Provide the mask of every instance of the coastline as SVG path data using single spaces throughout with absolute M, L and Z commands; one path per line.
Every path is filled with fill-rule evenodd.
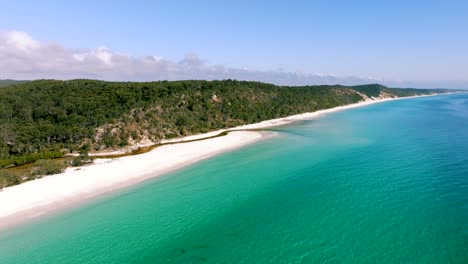
M 391 101 L 409 99 L 432 96 L 452 94 L 453 93 L 445 93 L 441 94 L 420 95 L 407 97 L 396 97 L 378 98 L 374 98 L 347 105 L 339 106 L 327 109 L 319 110 L 318 111 L 299 114 L 286 117 L 268 120 L 253 124 L 241 126 L 231 129 L 232 131 L 241 130 L 249 130 L 260 129 L 278 126 L 286 125 L 296 121 L 313 119 L 327 114 L 336 112 L 365 106 L 380 103 Z
M 78 168 L 69 168 L 63 173 L 46 177 L 7 188 L 0 192 L 0 228 L 20 223 L 27 220 L 79 204 L 104 194 L 113 192 L 138 183 L 150 178 L 159 176 L 221 153 L 248 145 L 268 137 L 271 133 L 255 131 L 248 131 L 289 124 L 295 121 L 312 119 L 326 114 L 373 104 L 397 100 L 434 95 L 391 98 L 377 98 L 343 106 L 281 118 L 263 121 L 259 123 L 246 125 L 228 129 L 224 129 L 203 134 L 162 141 L 164 145 L 143 154 L 115 159 L 97 159 L 94 164 Z M 212 137 L 223 132 L 229 132 L 226 136 Z
M 221 153 L 241 147 L 258 141 L 267 137 L 267 133 L 248 131 L 234 131 L 225 136 L 205 140 L 186 143 L 164 145 L 144 154 L 113 159 L 97 159 L 93 164 L 76 168 L 68 168 L 62 173 L 48 176 L 4 189 L 0 194 L 0 229 L 33 218 L 87 201 L 93 198 L 131 186 L 150 178 L 157 177 Z

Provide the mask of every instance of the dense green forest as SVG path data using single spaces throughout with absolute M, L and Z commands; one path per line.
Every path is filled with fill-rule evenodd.
M 367 97 L 389 96 L 398 97 L 444 92 L 442 90 L 402 89 L 392 89 L 377 84 L 357 86 L 306 86 L 296 87 L 278 86 L 264 83 L 229 80 L 213 81 L 110 82 L 91 80 L 74 80 L 68 81 L 46 80 L 13 83 L 0 89 L 0 168 L 4 168 L 21 165 L 44 159 L 56 158 L 72 152 L 85 152 L 125 146 L 132 143 L 147 139 L 154 141 L 199 133 L 251 123 L 358 102 Z

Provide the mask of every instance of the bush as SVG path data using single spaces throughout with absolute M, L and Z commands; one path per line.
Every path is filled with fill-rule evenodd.
M 45 152 L 33 153 L 28 155 L 16 156 L 10 156 L 10 158 L 6 159 L 0 159 L 0 168 L 4 168 L 16 166 L 19 166 L 37 161 L 41 159 L 51 159 L 63 157 L 63 152 L 59 151 L 43 151 Z
M 39 160 L 35 165 L 39 168 L 32 174 L 37 175 L 49 175 L 58 174 L 64 172 L 67 166 L 65 162 L 61 161 L 51 160 Z
M 16 175 L 5 170 L 0 170 L 0 190 L 1 190 L 6 187 L 16 185 L 21 183 L 22 181 L 20 176 Z
M 94 158 L 87 155 L 79 155 L 71 160 L 70 164 L 72 165 L 70 166 L 76 167 L 91 163 L 93 163 L 92 162 Z

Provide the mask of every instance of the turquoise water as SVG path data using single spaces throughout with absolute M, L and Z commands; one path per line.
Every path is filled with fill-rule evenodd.
M 468 95 L 448 95 L 389 102 L 332 114 L 322 118 L 274 129 L 279 136 L 202 162 L 166 176 L 156 178 L 88 205 L 65 212 L 0 233 L 0 264 L 41 263 L 321 263 L 468 263 Z

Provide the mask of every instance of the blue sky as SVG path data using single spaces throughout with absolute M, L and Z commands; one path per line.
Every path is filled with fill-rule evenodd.
M 341 78 L 355 77 L 359 80 L 376 80 L 390 84 L 408 86 L 468 86 L 468 1 L 233 1 L 229 2 L 217 1 L 1 1 L 0 30 L 4 32 L 14 31 L 23 32 L 42 45 L 53 43 L 69 50 L 92 50 L 105 46 L 110 53 L 122 54 L 134 58 L 141 58 L 149 55 L 161 57 L 173 65 L 180 64 L 187 54 L 195 56 L 204 65 L 221 65 L 229 70 L 239 70 L 266 73 L 290 73 L 315 76 L 329 76 Z M 41 77 L 45 70 L 40 68 L 35 74 L 32 68 L 28 75 L 12 73 L 10 77 Z M 184 72 L 180 72 L 167 79 L 185 78 Z M 165 79 L 164 73 L 157 73 L 154 78 Z M 98 75 L 97 78 L 112 79 L 111 75 Z M 305 78 L 305 82 L 324 81 Z M 145 73 L 145 79 L 151 79 L 150 73 Z M 268 74 L 259 80 L 268 81 Z M 43 77 L 56 76 L 51 73 Z M 78 73 L 70 77 L 80 77 Z M 249 77 L 255 79 L 253 72 Z

